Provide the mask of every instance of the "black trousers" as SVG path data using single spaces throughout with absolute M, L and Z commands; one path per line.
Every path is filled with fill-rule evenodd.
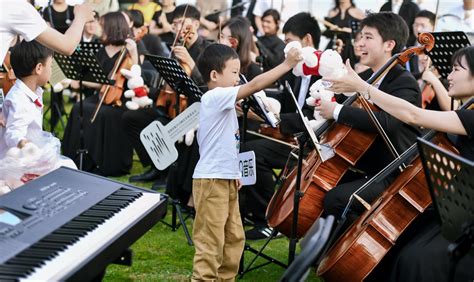
M 338 218 L 340 218 L 346 207 L 352 194 L 363 185 L 371 179 L 369 176 L 361 178 L 354 173 L 348 172 L 346 176 L 341 181 L 342 183 L 327 192 L 324 199 L 323 206 L 325 215 L 332 215 Z M 394 180 L 395 176 L 390 175 L 379 182 L 375 182 L 356 194 L 370 204 L 379 197 L 382 193 L 391 183 Z M 360 215 L 365 209 L 361 203 L 354 199 L 349 209 L 347 218 L 351 221 Z
M 256 226 L 261 227 L 267 225 L 265 215 L 268 204 L 274 193 L 275 182 L 273 178 L 273 168 L 281 169 L 284 168 L 291 149 L 290 147 L 267 139 L 258 139 L 246 142 L 242 151 L 254 151 L 256 156 L 256 167 L 257 181 L 255 185 L 243 187 L 240 192 L 241 199 L 241 210 L 244 215 L 251 213 Z
M 152 164 L 152 162 L 142 143 L 140 139 L 140 132 L 153 121 L 156 120 L 160 121 L 164 125 L 170 121 L 169 118 L 161 114 L 156 108 L 152 107 L 153 108 L 147 108 L 139 109 L 134 111 L 130 110 L 125 112 L 122 116 L 122 126 L 127 135 L 129 140 L 136 152 L 141 162 L 144 167 L 148 166 Z

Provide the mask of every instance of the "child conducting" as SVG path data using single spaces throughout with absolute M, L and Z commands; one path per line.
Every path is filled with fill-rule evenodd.
M 244 233 L 238 205 L 238 191 L 241 186 L 239 179 L 238 155 L 239 149 L 239 131 L 235 105 L 237 101 L 265 88 L 294 67 L 302 58 L 298 50 L 292 49 L 283 63 L 271 70 L 256 77 L 247 84 L 239 85 L 240 62 L 237 53 L 230 47 L 219 44 L 214 44 L 207 47 L 202 54 L 198 62 L 198 68 L 209 89 L 202 97 L 200 111 L 200 125 L 197 135 L 199 147 L 200 158 L 193 175 L 193 196 L 196 213 L 193 230 L 193 238 L 195 245 L 195 251 L 192 281 L 217 280 L 233 281 L 237 273 L 240 259 L 244 245 Z

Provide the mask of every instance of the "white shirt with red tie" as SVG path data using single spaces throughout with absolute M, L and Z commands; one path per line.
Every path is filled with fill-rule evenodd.
M 5 127 L 0 129 L 0 152 L 6 152 L 9 148 L 17 146 L 20 141 L 24 139 L 31 140 L 28 136 L 33 136 L 42 131 L 43 111 L 43 98 L 42 100 L 43 91 L 41 87 L 40 87 L 34 92 L 29 88 L 19 79 L 17 79 L 15 84 L 8 93 L 5 98 L 3 108 L 3 112 L 5 120 Z

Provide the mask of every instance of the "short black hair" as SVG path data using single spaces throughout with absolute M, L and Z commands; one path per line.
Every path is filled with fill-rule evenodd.
M 409 30 L 407 25 L 404 19 L 400 16 L 391 12 L 381 12 L 377 13 L 372 13 L 368 15 L 361 22 L 361 31 L 365 26 L 377 29 L 378 32 L 382 38 L 383 42 L 390 40 L 395 40 L 395 46 L 392 51 L 392 55 L 401 51 L 405 46 L 407 42 L 409 34 Z
M 208 83 L 210 80 L 210 73 L 214 70 L 221 74 L 225 66 L 226 62 L 232 59 L 239 59 L 239 57 L 235 50 L 227 46 L 222 44 L 214 43 L 205 48 L 199 57 L 197 66 L 200 73 L 205 83 Z
M 302 39 L 306 34 L 310 34 L 312 37 L 314 48 L 319 48 L 319 45 L 321 33 L 317 20 L 308 13 L 302 12 L 295 15 L 288 19 L 285 24 L 282 31 L 285 34 L 290 32 Z
M 456 51 L 453 55 L 451 59 L 451 61 L 452 65 L 456 64 L 460 66 L 465 69 L 468 68 L 470 73 L 473 78 L 474 76 L 474 46 L 468 46 L 463 48 Z M 465 58 L 467 62 L 467 66 L 466 66 L 462 64 L 462 58 Z
M 264 18 L 270 16 L 272 17 L 274 21 L 277 26 L 277 30 L 279 27 L 278 25 L 280 20 L 281 19 L 280 14 L 277 10 L 273 9 L 267 9 L 263 14 L 261 18 L 263 19 Z
M 432 26 L 436 25 L 435 24 L 436 19 L 436 15 L 430 11 L 426 10 L 422 10 L 416 14 L 415 19 L 420 17 L 427 18 L 428 18 Z
M 200 12 L 196 7 L 192 5 L 188 5 L 188 7 L 186 11 L 186 18 L 189 18 L 200 21 L 200 16 L 201 16 Z M 175 20 L 176 18 L 180 18 L 184 16 L 184 12 L 187 4 L 183 4 L 176 7 L 172 14 L 172 20 Z
M 132 9 L 133 10 L 123 10 L 125 11 L 129 11 L 128 15 L 129 13 L 130 18 L 133 22 L 133 27 L 138 28 L 142 27 L 144 24 L 144 18 L 143 14 L 140 10 L 136 10 Z
M 40 63 L 45 64 L 48 57 L 52 57 L 54 53 L 52 50 L 44 46 L 35 40 L 28 42 L 24 40 L 13 48 L 10 59 L 12 67 L 16 77 L 21 78 L 29 76 L 32 74 L 36 66 Z

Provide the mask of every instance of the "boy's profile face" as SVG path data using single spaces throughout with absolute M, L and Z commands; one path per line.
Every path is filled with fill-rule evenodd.
M 35 72 L 38 76 L 38 85 L 42 86 L 46 84 L 49 80 L 51 76 L 52 70 L 51 68 L 52 64 L 52 58 L 51 56 L 46 59 L 44 63 L 40 63 L 36 65 L 35 70 Z
M 215 82 L 215 87 L 230 87 L 238 85 L 240 81 L 239 73 L 240 73 L 240 59 L 230 59 L 226 61 L 225 66 L 221 73 L 220 73 L 215 70 L 211 71 L 211 79 L 214 84 Z
M 391 57 L 391 50 L 390 45 L 393 44 L 393 40 L 388 40 L 384 42 L 381 36 L 376 28 L 367 26 L 364 26 L 361 32 L 361 36 L 360 40 L 356 44 L 360 51 L 360 63 L 372 68 L 377 67 L 381 64 L 385 63 L 387 54 Z

